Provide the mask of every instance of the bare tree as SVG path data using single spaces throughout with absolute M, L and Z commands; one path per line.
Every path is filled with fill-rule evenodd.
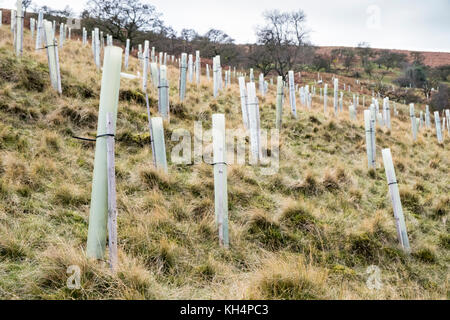
M 212 58 L 217 55 L 221 55 L 221 61 L 225 64 L 235 61 L 238 55 L 238 51 L 237 47 L 234 43 L 234 39 L 224 32 L 220 30 L 214 29 L 210 29 L 207 33 L 202 36 L 200 36 L 195 40 L 197 48 L 202 51 L 202 56 L 209 58 Z
M 423 54 L 424 53 L 418 52 L 411 52 L 410 55 L 413 61 L 413 64 L 418 65 L 423 65 L 424 63 L 425 58 Z
M 346 71 L 349 72 L 353 66 L 356 61 L 356 56 L 355 51 L 351 48 L 346 48 L 342 50 L 342 55 L 344 67 L 348 70 Z
M 293 69 L 295 65 L 299 62 L 300 55 L 302 51 L 302 47 L 310 45 L 306 41 L 309 33 L 304 26 L 306 19 L 305 13 L 301 10 L 290 12 L 281 12 L 277 10 L 264 12 L 264 17 L 266 24 L 257 29 L 258 44 L 263 45 L 272 59 L 274 65 L 273 67 L 276 72 L 285 79 L 289 70 Z
M 361 42 L 356 49 L 356 52 L 360 59 L 362 67 L 365 68 L 371 63 L 370 59 L 374 57 L 375 53 L 373 49 L 371 48 L 369 43 L 363 42 Z
M 110 34 L 116 39 L 122 42 L 126 42 L 126 39 L 130 39 L 131 45 L 134 45 L 135 40 L 140 32 L 146 32 L 153 31 L 158 33 L 163 29 L 163 24 L 159 17 L 162 15 L 157 12 L 154 6 L 144 3 L 139 0 L 89 0 L 87 9 L 82 13 L 82 18 L 86 20 L 86 24 L 92 28 L 97 25 L 104 31 Z
M 50 21 L 56 21 L 58 25 L 59 24 L 66 21 L 68 17 L 72 17 L 74 14 L 72 9 L 68 6 L 61 10 L 53 9 L 50 7 L 45 5 L 40 7 L 32 5 L 33 11 L 36 12 L 42 11 L 44 15 L 44 18 Z
M 26 16 L 27 9 L 31 6 L 32 2 L 32 0 L 22 0 L 22 5 L 24 16 Z
M 265 75 L 269 74 L 269 72 L 273 70 L 274 65 L 273 60 L 271 56 L 267 50 L 262 46 L 258 45 L 253 45 L 255 46 L 250 46 L 250 51 L 248 55 L 248 59 L 250 63 L 251 66 L 259 70 Z

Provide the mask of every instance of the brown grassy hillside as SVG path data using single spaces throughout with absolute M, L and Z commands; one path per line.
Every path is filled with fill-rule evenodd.
M 58 96 L 50 87 L 45 52 L 34 52 L 28 33 L 23 58 L 17 59 L 13 53 L 9 25 L 0 29 L 0 298 L 7 299 L 348 299 L 449 299 L 449 226 L 447 222 L 450 210 L 449 137 L 445 135 L 444 145 L 438 145 L 434 130 L 422 130 L 416 143 L 412 143 L 407 107 L 399 105 L 399 116 L 392 119 L 393 131 L 377 128 L 377 170 L 367 170 L 362 107 L 358 111 L 358 121 L 351 122 L 347 110 L 335 117 L 331 113 L 325 116 L 320 98 L 315 96 L 311 111 L 298 104 L 298 120 L 290 116 L 288 102 L 284 107 L 283 127 L 281 132 L 280 169 L 274 176 L 262 176 L 258 167 L 234 165 L 228 167 L 228 183 L 230 226 L 230 250 L 220 249 L 214 219 L 213 168 L 209 165 L 178 165 L 169 160 L 169 175 L 153 169 L 145 106 L 140 81 L 122 79 L 116 137 L 116 160 L 119 250 L 119 270 L 112 274 L 106 261 L 89 261 L 85 255 L 94 153 L 94 144 L 72 139 L 72 135 L 94 137 L 96 130 L 101 74 L 96 71 L 90 48 L 68 40 L 60 54 L 64 94 Z M 212 98 L 212 84 L 203 79 L 200 87 L 189 84 L 185 103 L 178 102 L 178 69 L 171 66 L 169 71 L 171 108 L 171 119 L 164 123 L 168 154 L 176 143 L 171 141 L 171 134 L 177 127 L 193 131 L 194 121 L 202 121 L 204 128 L 210 128 L 212 113 L 225 113 L 227 129 L 242 128 L 237 80 L 216 99 Z M 391 148 L 398 178 L 412 250 L 411 256 L 399 249 L 380 149 Z M 270 129 L 275 125 L 275 87 L 270 87 L 269 95 L 260 98 L 261 127 Z M 375 265 L 381 269 L 382 289 L 378 291 L 367 288 L 367 267 Z M 67 267 L 77 265 L 81 270 L 81 290 L 67 288 Z M 154 89 L 150 93 L 151 110 L 154 115 L 158 106 Z M 139 69 L 138 62 L 132 58 L 130 73 L 136 74 Z M 351 97 L 346 93 L 345 110 Z

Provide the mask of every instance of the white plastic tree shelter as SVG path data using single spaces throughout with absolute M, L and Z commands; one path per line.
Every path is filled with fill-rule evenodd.
M 169 118 L 169 84 L 167 78 L 167 68 L 165 65 L 161 65 L 160 68 L 159 73 L 158 98 L 158 108 L 159 112 L 165 120 Z
M 218 94 L 219 89 L 220 91 L 221 85 L 222 76 L 221 71 L 221 67 L 220 56 L 217 56 L 213 58 L 213 90 L 214 98 L 217 98 Z
M 35 48 L 36 50 L 40 50 L 42 46 L 43 34 L 44 33 L 43 28 L 43 12 L 41 11 L 39 11 L 37 24 L 36 41 Z
M 249 127 L 249 118 L 247 106 L 247 95 L 245 82 L 245 78 L 243 77 L 239 77 L 238 81 L 239 81 L 240 94 L 241 108 L 243 123 L 245 128 L 248 129 Z
M 337 78 L 335 78 L 334 81 L 334 110 L 336 116 L 338 113 L 338 92 L 339 82 Z
M 30 28 L 32 41 L 34 39 L 35 29 L 36 20 L 34 18 L 30 18 Z
M 192 83 L 193 81 L 193 55 L 191 54 L 189 54 L 188 59 L 188 79 L 189 83 Z
M 142 84 L 143 92 L 147 92 L 148 84 L 148 79 L 147 81 L 149 70 L 149 41 L 147 40 L 146 39 L 144 43 L 143 64 L 143 71 Z
M 125 64 L 124 62 L 125 66 L 125 70 L 128 70 L 129 59 L 130 45 L 130 39 L 128 39 L 126 40 L 125 57 Z
M 51 82 L 52 86 L 58 93 L 62 93 L 60 73 L 59 67 L 58 56 L 58 50 L 57 41 L 54 36 L 52 29 L 52 25 L 50 21 L 45 21 L 44 27 L 45 33 L 44 32 L 48 60 L 50 77 Z
M 391 153 L 390 149 L 383 149 L 382 151 L 383 161 L 385 169 L 389 190 L 391 200 L 393 208 L 398 237 L 400 244 L 404 250 L 408 253 L 410 252 L 410 246 L 407 232 L 406 225 L 401 202 L 399 191 L 398 182 L 396 176 Z
M 441 125 L 440 119 L 439 112 L 436 111 L 434 114 L 435 120 L 436 131 L 438 142 L 438 143 L 442 144 L 443 143 L 443 139 Z
M 276 107 L 276 129 L 281 130 L 282 125 L 282 121 L 283 101 L 283 79 L 280 75 L 277 78 L 277 88 Z
M 196 82 L 198 86 L 200 84 L 201 70 L 201 64 L 200 51 L 197 50 L 196 53 L 196 58 L 195 62 L 196 68 Z
M 366 137 L 366 147 L 368 163 L 368 167 L 374 169 L 376 168 L 376 153 L 375 136 L 375 132 L 374 123 L 372 119 L 372 115 L 370 110 L 364 110 L 365 133 Z
M 289 93 L 291 109 L 291 112 L 294 117 L 297 118 L 296 106 L 295 85 L 294 73 L 292 70 L 288 72 L 289 82 Z
M 445 109 L 447 124 L 447 129 L 449 137 L 450 137 L 450 111 L 448 108 L 446 111 Z
M 416 141 L 417 139 L 417 123 L 415 115 L 414 104 L 411 103 L 410 106 L 410 110 L 411 126 L 413 141 Z
M 168 172 L 165 143 L 163 123 L 163 119 L 160 117 L 152 117 L 151 120 L 152 133 L 154 145 L 155 152 L 154 157 L 156 164 L 156 168 L 162 170 L 166 173 Z
M 186 92 L 186 88 L 187 68 L 187 55 L 186 53 L 182 53 L 181 57 L 180 68 L 180 74 L 179 89 L 180 101 L 183 102 L 185 98 Z
M 215 214 L 216 222 L 219 232 L 219 242 L 222 247 L 229 248 L 228 218 L 228 207 L 227 184 L 227 152 L 226 145 L 225 122 L 225 118 L 224 114 L 213 114 L 212 119 L 213 149 L 214 182 L 215 204 Z
M 256 88 L 254 82 L 248 82 L 247 85 L 247 106 L 249 117 L 250 141 L 251 159 L 250 163 L 255 165 L 259 163 L 261 150 L 260 145 L 260 131 L 259 110 L 259 106 L 256 94 Z
M 264 75 L 265 74 L 261 73 L 259 75 L 259 90 L 261 95 L 264 96 L 265 96 L 264 79 Z
M 431 119 L 430 114 L 429 107 L 427 104 L 426 106 L 425 121 L 427 129 L 430 129 L 431 127 Z
M 101 65 L 100 56 L 100 39 L 99 30 L 100 29 L 96 28 L 94 30 L 94 37 L 93 41 L 94 45 L 94 57 L 97 69 L 100 70 L 100 63 Z
M 16 26 L 15 31 L 16 29 L 15 42 L 15 48 L 16 56 L 22 56 L 23 52 L 23 25 L 24 19 L 22 7 L 22 0 L 17 0 L 17 7 L 16 16 L 15 23 L 16 21 Z

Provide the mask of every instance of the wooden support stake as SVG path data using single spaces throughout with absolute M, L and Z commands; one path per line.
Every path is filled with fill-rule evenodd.
M 390 149 L 383 149 L 382 151 L 383 161 L 385 169 L 391 199 L 394 213 L 395 221 L 397 229 L 397 233 L 400 244 L 404 250 L 408 253 L 410 252 L 410 246 L 407 232 L 406 225 L 401 202 L 399 191 L 398 182 L 396 176 L 391 153 Z
M 107 120 L 106 129 L 107 136 L 106 137 L 107 161 L 108 196 L 108 230 L 109 252 L 109 257 L 110 267 L 113 272 L 116 271 L 118 263 L 117 234 L 117 216 L 116 193 L 115 168 L 115 145 L 113 122 L 111 113 L 107 112 L 106 116 Z

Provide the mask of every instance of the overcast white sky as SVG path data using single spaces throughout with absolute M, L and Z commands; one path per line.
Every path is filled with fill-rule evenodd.
M 355 46 L 361 41 L 369 42 L 373 48 L 388 48 L 429 51 L 441 51 L 450 52 L 450 0 L 442 0 L 302 0 L 193 0 L 189 1 L 171 0 L 153 0 L 145 2 L 153 4 L 159 12 L 163 13 L 163 21 L 179 32 L 184 28 L 191 28 L 203 33 L 212 28 L 221 29 L 227 33 L 239 43 L 255 42 L 255 27 L 263 22 L 262 14 L 265 10 L 276 9 L 284 11 L 302 9 L 307 14 L 307 27 L 312 31 L 310 37 L 312 42 L 317 45 L 335 46 Z M 33 0 L 36 5 L 47 5 L 53 8 L 62 8 L 68 5 L 77 12 L 82 12 L 85 1 L 53 0 Z M 15 0 L 0 0 L 0 7 L 10 8 L 14 6 Z

